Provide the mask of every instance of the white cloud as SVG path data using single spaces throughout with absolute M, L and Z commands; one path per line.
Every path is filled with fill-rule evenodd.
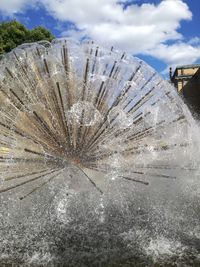
M 126 50 L 127 50 L 133 53 L 141 53 L 153 48 L 159 44 L 169 40 L 175 40 L 183 38 L 177 31 L 180 26 L 180 20 L 189 20 L 192 18 L 192 14 L 186 4 L 181 0 L 164 0 L 159 5 L 147 4 L 138 5 L 134 4 L 130 5 L 124 10 L 122 6 L 118 4 L 118 0 L 83 0 L 43 0 L 48 11 L 55 17 L 66 22 L 68 20 L 74 22 L 78 28 L 85 32 L 90 37 L 100 43 L 117 46 L 115 47 Z
M 174 69 L 179 65 L 190 64 L 194 63 L 198 60 L 200 60 L 200 45 L 196 46 L 191 46 L 190 42 L 186 43 L 182 42 L 179 42 L 172 45 L 161 44 L 157 46 L 153 49 L 149 51 L 148 50 L 148 54 L 157 58 L 165 62 L 166 64 Z M 163 75 L 164 74 L 168 73 L 169 66 L 163 71 Z
M 62 33 L 62 36 L 71 36 L 75 38 L 80 38 L 84 36 L 88 36 L 99 43 L 104 45 L 115 46 L 115 47 L 135 54 L 140 53 L 148 54 L 160 59 L 171 65 L 181 64 L 195 62 L 199 57 L 199 39 L 195 38 L 186 44 L 183 40 L 183 36 L 178 31 L 182 20 L 192 20 L 192 14 L 187 4 L 180 0 L 163 0 L 157 5 L 148 3 L 139 5 L 135 3 L 129 4 L 125 10 L 122 3 L 128 1 L 110 0 L 29 0 L 0 0 L 0 10 L 10 14 L 24 10 L 28 3 L 37 3 L 42 4 L 51 15 L 61 21 L 69 21 L 73 22 L 78 30 L 74 29 L 70 29 Z M 168 40 L 175 41 L 173 45 L 166 45 Z
M 12 15 L 18 12 L 22 12 L 26 7 L 31 5 L 32 4 L 38 0 L 28 0 L 30 1 L 24 0 L 0 0 L 0 10 L 4 16 L 14 16 Z
M 199 37 L 195 37 L 191 39 L 188 43 L 192 45 L 200 45 L 200 38 Z
M 200 58 L 200 46 L 192 46 L 191 44 L 187 43 L 179 42 L 181 43 L 176 43 L 172 45 L 166 46 L 168 45 L 162 44 L 158 45 L 157 47 L 150 51 L 148 53 L 164 61 L 170 65 L 177 65 L 193 63 L 198 59 Z
M 117 48 L 136 54 L 141 53 L 148 54 L 160 59 L 171 65 L 182 64 L 190 62 L 194 62 L 198 59 L 199 49 L 188 43 L 180 42 L 184 37 L 178 31 L 182 20 L 192 20 L 192 14 L 187 5 L 181 0 L 163 0 L 159 5 L 151 4 L 141 4 L 143 5 L 133 4 L 129 5 L 126 9 L 116 0 L 67 0 L 43 0 L 48 11 L 55 17 L 64 21 L 68 20 L 74 22 L 77 27 L 80 31 L 72 30 L 63 32 L 62 36 L 72 36 L 78 38 L 87 35 L 99 43 L 105 45 L 113 45 Z M 176 42 L 174 45 L 165 45 L 168 40 Z

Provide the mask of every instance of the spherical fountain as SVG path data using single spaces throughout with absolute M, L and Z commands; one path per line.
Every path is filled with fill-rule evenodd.
M 199 173 L 199 129 L 186 106 L 173 87 L 144 62 L 125 53 L 109 48 L 104 49 L 91 42 L 76 42 L 69 39 L 56 39 L 52 43 L 42 42 L 21 45 L 1 59 L 0 88 L 0 201 L 1 208 L 0 221 L 0 263 L 18 266 L 134 266 L 200 266 L 199 196 L 200 192 Z

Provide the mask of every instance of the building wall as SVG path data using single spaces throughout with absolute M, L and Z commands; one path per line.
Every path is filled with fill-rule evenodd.
M 191 110 L 195 112 L 200 116 L 200 68 L 195 74 L 182 89 L 181 93 L 183 96 L 186 102 L 191 109 Z
M 178 80 L 177 87 L 178 91 L 180 92 L 182 90 L 183 86 L 183 81 L 181 79 L 179 82 Z
M 197 67 L 193 68 L 186 68 L 178 69 L 178 76 L 185 75 L 194 75 L 197 71 L 199 68 Z
M 181 92 L 184 86 L 186 86 L 186 85 L 190 80 L 192 76 L 194 76 L 197 71 L 198 71 L 199 67 L 191 67 L 187 68 L 181 68 L 177 69 L 176 74 L 175 72 L 174 80 L 173 82 L 178 91 Z
M 189 67 L 184 66 L 181 68 L 177 68 L 171 80 L 174 85 L 177 89 L 179 93 L 183 96 L 185 102 L 194 114 L 200 118 L 200 66 L 187 66 Z

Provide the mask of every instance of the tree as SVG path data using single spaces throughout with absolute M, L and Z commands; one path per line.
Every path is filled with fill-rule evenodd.
M 27 29 L 24 25 L 19 22 L 15 20 L 8 22 L 1 22 L 0 25 L 0 55 L 1 55 L 8 52 L 17 46 L 23 43 L 32 42 L 43 40 L 51 41 L 54 37 L 50 31 L 41 26 L 37 27 L 32 30 Z
M 48 30 L 41 26 L 39 26 L 33 29 L 34 30 L 29 31 L 29 38 L 31 42 L 33 42 L 43 40 L 51 41 L 54 37 L 49 30 Z

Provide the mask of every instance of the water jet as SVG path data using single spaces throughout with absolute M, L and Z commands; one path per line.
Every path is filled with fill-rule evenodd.
M 1 59 L 0 88 L 0 165 L 1 231 L 0 263 L 13 263 L 17 266 L 91 266 L 151 266 L 158 263 L 163 266 L 176 259 L 177 266 L 189 266 L 188 259 L 193 258 L 199 267 L 199 191 L 199 128 L 185 105 L 173 87 L 144 62 L 125 53 L 112 49 L 104 49 L 89 41 L 80 43 L 67 39 L 57 39 L 50 43 L 46 42 L 21 45 Z

